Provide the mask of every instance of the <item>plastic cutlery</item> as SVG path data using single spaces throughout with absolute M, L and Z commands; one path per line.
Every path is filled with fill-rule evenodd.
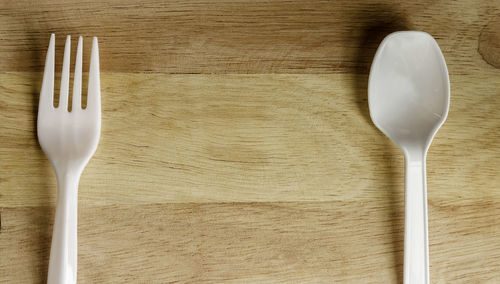
M 76 283 L 77 275 L 77 208 L 78 184 L 82 171 L 96 150 L 100 136 L 101 118 L 99 59 L 97 38 L 93 37 L 86 109 L 81 108 L 82 62 L 83 37 L 79 37 L 75 67 L 72 106 L 72 110 L 68 111 L 69 76 L 70 60 L 70 36 L 67 37 L 65 46 L 58 108 L 54 106 L 54 87 L 55 35 L 51 34 L 46 60 L 39 102 L 37 129 L 39 143 L 53 166 L 56 174 L 58 185 L 58 193 L 49 264 L 48 279 L 48 284 L 69 284 Z
M 427 33 L 415 31 L 404 31 L 390 34 L 383 40 L 378 49 L 371 67 L 368 87 L 370 115 L 375 125 L 386 135 L 401 148 L 404 153 L 406 166 L 405 209 L 404 275 L 404 284 L 414 284 L 429 283 L 427 204 L 426 171 L 426 160 L 427 152 L 435 135 L 447 117 L 449 108 L 450 92 L 448 72 L 444 58 L 438 45 L 434 38 Z

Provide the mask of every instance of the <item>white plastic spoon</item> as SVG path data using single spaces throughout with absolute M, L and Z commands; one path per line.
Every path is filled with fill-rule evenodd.
M 450 93 L 448 72 L 444 58 L 438 45 L 434 38 L 425 32 L 411 31 L 391 33 L 383 40 L 378 49 L 371 67 L 368 90 L 370 115 L 375 125 L 386 135 L 401 148 L 404 153 L 406 165 L 405 214 L 404 271 L 404 284 L 429 284 L 428 238 L 427 221 L 426 159 L 428 149 L 434 136 L 447 117 L 449 106 Z

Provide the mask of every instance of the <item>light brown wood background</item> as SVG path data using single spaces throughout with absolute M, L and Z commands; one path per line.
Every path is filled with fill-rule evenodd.
M 37 104 L 46 49 L 51 32 L 56 34 L 58 66 L 62 60 L 64 35 L 84 36 L 85 65 L 87 69 L 91 36 L 99 36 L 102 77 L 102 133 L 99 148 L 81 178 L 79 193 L 79 283 L 402 283 L 404 207 L 404 163 L 401 151 L 370 123 L 366 90 L 369 65 L 381 38 L 395 30 L 424 30 L 436 37 L 448 64 L 452 89 L 450 115 L 429 149 L 428 164 L 430 263 L 431 283 L 500 283 L 500 85 L 500 1 L 461 0 L 457 1 L 294 1 L 212 0 L 198 1 L 17 1 L 0 2 L 0 283 L 45 283 L 57 185 L 50 165 L 38 145 L 36 134 Z

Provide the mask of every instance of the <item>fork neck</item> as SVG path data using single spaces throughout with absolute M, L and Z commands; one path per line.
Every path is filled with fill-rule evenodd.
M 71 190 L 76 192 L 78 188 L 78 185 L 82 170 L 76 169 L 68 170 L 70 169 L 66 169 L 64 170 L 59 170 L 61 171 L 56 170 L 56 175 L 59 189 L 58 192 L 59 195 L 63 193 L 65 191 Z

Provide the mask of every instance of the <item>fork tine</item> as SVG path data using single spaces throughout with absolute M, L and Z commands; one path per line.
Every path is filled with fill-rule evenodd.
M 86 109 L 100 112 L 100 106 L 101 106 L 100 102 L 101 98 L 100 89 L 100 79 L 99 62 L 99 58 L 98 41 L 96 36 L 93 39 L 90 64 L 89 77 L 88 89 L 87 98 L 87 105 Z
M 82 73 L 82 45 L 83 45 L 82 41 L 82 36 L 80 36 L 78 42 L 76 59 L 74 75 L 73 95 L 72 102 L 72 111 L 76 110 L 81 108 L 81 95 Z
M 68 106 L 68 102 L 69 80 L 69 69 L 70 63 L 71 41 L 71 37 L 68 35 L 66 39 L 64 55 L 63 62 L 61 79 L 61 83 L 59 99 L 59 104 L 58 108 L 62 108 L 67 110 Z
M 51 34 L 49 45 L 47 53 L 42 84 L 40 95 L 39 105 L 39 109 L 53 107 L 54 85 L 54 80 L 55 48 L 55 35 Z

